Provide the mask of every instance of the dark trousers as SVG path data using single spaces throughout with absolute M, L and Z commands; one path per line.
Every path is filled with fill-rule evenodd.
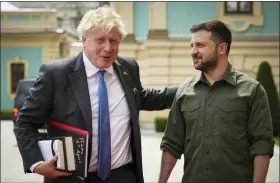
M 136 177 L 131 164 L 128 164 L 118 168 L 111 171 L 109 176 L 108 179 L 103 182 L 99 177 L 98 178 L 97 172 L 90 172 L 89 171 L 88 176 L 86 179 L 86 183 L 136 183 Z

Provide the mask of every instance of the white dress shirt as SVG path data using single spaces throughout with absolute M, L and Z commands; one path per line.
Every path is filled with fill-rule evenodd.
M 111 169 L 114 169 L 133 161 L 132 156 L 130 144 L 131 134 L 130 117 L 130 113 L 124 91 L 118 78 L 112 66 L 105 70 L 104 78 L 107 88 L 108 99 L 109 105 L 110 125 L 111 137 Z M 84 52 L 83 55 L 83 60 L 87 77 L 88 88 L 89 92 L 91 108 L 92 112 L 92 149 L 90 163 L 89 168 L 89 172 L 93 172 L 97 171 L 98 139 L 98 80 L 99 78 L 98 73 L 99 69 L 94 66 L 88 59 Z M 34 168 L 42 162 L 37 162 L 31 166 L 30 170 L 33 172 Z
M 111 169 L 117 168 L 132 161 L 132 157 L 130 145 L 131 134 L 130 117 L 130 113 L 124 91 L 118 78 L 112 66 L 105 70 L 104 78 L 107 88 L 108 99 L 109 105 L 110 125 L 111 137 Z M 98 73 L 99 69 L 94 66 L 88 59 L 84 52 L 83 55 L 83 59 L 86 73 L 92 113 L 92 149 L 90 163 L 89 168 L 89 172 L 97 171 L 98 140 L 98 78 L 99 80 Z

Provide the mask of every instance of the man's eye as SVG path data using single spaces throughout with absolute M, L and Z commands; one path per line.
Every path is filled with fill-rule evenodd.
M 101 38 L 96 40 L 98 41 L 96 42 L 103 42 L 105 40 Z

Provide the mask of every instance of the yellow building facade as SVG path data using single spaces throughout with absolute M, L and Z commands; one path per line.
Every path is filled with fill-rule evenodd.
M 70 55 L 70 42 L 77 41 L 77 38 L 68 34 L 57 28 L 56 10 L 34 9 L 19 9 L 12 11 L 1 11 L 1 109 L 11 109 L 12 107 L 16 87 L 19 80 L 25 78 L 33 78 L 37 77 L 40 65 L 49 61 L 67 57 Z
M 189 29 L 192 25 L 201 21 L 212 19 L 218 19 L 224 21 L 233 32 L 233 38 L 229 60 L 235 68 L 250 75 L 255 78 L 257 73 L 258 68 L 261 62 L 266 61 L 270 63 L 272 70 L 275 83 L 279 92 L 279 21 L 271 21 L 279 18 L 279 6 L 274 2 L 253 2 L 252 6 L 254 7 L 251 15 L 225 15 L 225 2 L 111 2 L 111 6 L 123 17 L 128 34 L 127 38 L 121 43 L 120 50 L 120 54 L 131 56 L 136 59 L 140 67 L 141 80 L 143 87 L 160 88 L 167 86 L 177 86 L 184 82 L 187 78 L 194 76 L 197 72 L 193 67 L 193 63 L 190 54 L 190 36 Z M 4 50 L 5 56 L 1 56 L 1 70 L 3 65 L 5 69 L 4 72 L 6 78 L 1 83 L 1 88 L 8 92 L 0 97 L 5 104 L 0 108 L 9 108 L 13 95 L 9 90 L 10 85 L 8 64 L 14 61 L 27 63 L 27 67 L 26 76 L 37 76 L 39 65 L 59 58 L 63 58 L 77 54 L 82 49 L 81 44 L 77 39 L 64 33 L 57 29 L 56 15 L 56 11 L 48 11 L 26 12 L 1 12 L 1 50 Z M 140 121 L 153 121 L 156 116 L 168 116 L 169 109 L 164 111 L 152 112 L 141 111 L 140 116 Z
M 183 10 L 183 6 L 189 7 L 185 11 L 190 10 L 196 6 L 203 7 L 201 2 L 185 2 L 181 3 L 173 2 L 148 2 L 142 12 L 148 13 L 148 28 L 145 39 L 135 40 L 137 29 L 136 24 L 141 24 L 141 22 L 136 22 L 135 16 L 143 16 L 134 12 L 139 12 L 138 8 L 142 8 L 138 2 L 114 2 L 110 5 L 124 18 L 128 33 L 128 38 L 121 43 L 120 54 L 131 56 L 136 59 L 140 67 L 141 78 L 143 87 L 160 88 L 166 86 L 177 86 L 184 82 L 187 78 L 192 77 L 197 73 L 193 66 L 193 62 L 190 54 L 190 34 L 182 35 L 171 35 L 172 25 L 169 23 L 176 20 L 172 20 L 168 14 L 174 14 L 175 9 L 170 8 L 175 6 L 178 10 Z M 229 60 L 235 68 L 255 78 L 257 73 L 258 67 L 262 61 L 267 61 L 271 65 L 275 83 L 279 93 L 279 31 L 274 34 L 266 34 L 261 32 L 271 28 L 263 21 L 272 21 L 266 16 L 271 16 L 268 11 L 267 6 L 275 6 L 261 2 L 254 2 L 254 10 L 251 16 L 245 15 L 238 15 L 226 16 L 224 13 L 224 2 L 210 2 L 209 6 L 213 9 L 206 6 L 205 11 L 208 11 L 211 16 L 206 19 L 201 18 L 201 20 L 218 19 L 223 21 L 228 24 L 229 28 L 233 31 L 233 38 Z M 140 116 L 140 120 L 149 122 L 153 121 L 155 117 L 160 116 L 167 117 L 169 110 L 154 112 L 141 111 Z M 71 54 L 76 54 L 81 48 L 81 44 L 75 42 L 71 50 Z M 256 31 L 260 32 L 249 34 L 245 31 Z M 241 25 L 235 25 L 236 21 L 243 22 Z M 205 10 L 202 10 L 194 16 L 198 16 Z M 185 25 L 188 31 L 192 25 Z M 180 26 L 175 24 L 174 26 Z

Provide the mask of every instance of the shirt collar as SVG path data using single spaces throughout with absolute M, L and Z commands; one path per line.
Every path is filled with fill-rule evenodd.
M 236 73 L 231 64 L 229 63 L 228 62 L 228 66 L 225 72 L 222 77 L 223 81 L 224 80 L 230 84 L 234 86 L 236 86 L 237 82 Z
M 99 69 L 92 64 L 87 57 L 84 51 L 83 53 L 83 60 L 85 67 L 87 77 L 90 77 L 97 73 L 100 69 Z M 112 75 L 114 74 L 113 66 L 111 65 L 109 68 L 103 69 L 107 72 Z
M 229 63 L 227 68 L 223 75 L 222 76 L 220 80 L 223 80 L 234 86 L 236 86 L 237 80 L 235 72 L 231 64 Z M 201 73 L 198 73 L 194 79 L 194 83 L 195 85 L 201 81 L 204 82 L 208 83 L 208 82 L 204 74 L 202 73 L 204 72 L 199 72 Z

